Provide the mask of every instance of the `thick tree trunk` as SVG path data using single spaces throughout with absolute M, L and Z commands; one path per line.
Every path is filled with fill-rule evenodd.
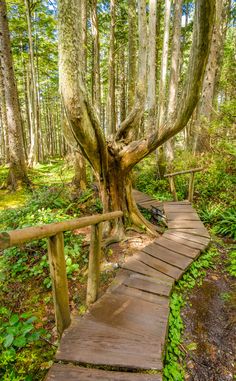
M 7 120 L 9 135 L 9 149 L 10 169 L 7 181 L 7 186 L 14 190 L 16 189 L 18 185 L 27 184 L 30 184 L 27 176 L 23 145 L 23 140 L 21 119 L 17 89 L 15 80 L 11 50 L 10 37 L 7 16 L 6 4 L 5 1 L 0 1 L 0 58 L 2 66 L 2 70 L 4 81 L 5 96 L 7 115 Z
M 74 167 L 75 173 L 72 183 L 76 188 L 77 189 L 83 191 L 86 189 L 87 182 L 86 175 L 86 163 L 84 158 L 80 151 L 76 151 L 74 155 Z

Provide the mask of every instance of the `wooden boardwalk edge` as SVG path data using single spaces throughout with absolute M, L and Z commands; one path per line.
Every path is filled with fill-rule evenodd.
M 162 381 L 162 376 L 164 353 L 168 330 L 169 302 L 173 285 L 184 273 L 210 242 L 209 235 L 194 209 L 188 201 L 168 202 L 161 203 L 147 195 L 135 190 L 134 196 L 138 205 L 148 209 L 152 206 L 163 209 L 166 215 L 168 223 L 168 229 L 162 236 L 133 256 L 128 258 L 118 272 L 115 279 L 105 294 L 92 305 L 88 313 L 82 317 L 75 318 L 69 328 L 64 332 L 56 356 L 56 363 L 52 366 L 44 381 L 64 381 L 68 380 L 75 381 L 99 380 L 108 381 L 155 381 Z M 156 370 L 155 374 L 147 374 L 144 370 Z M 80 364 L 89 364 L 91 368 L 83 368 Z M 96 369 L 102 367 L 107 370 Z

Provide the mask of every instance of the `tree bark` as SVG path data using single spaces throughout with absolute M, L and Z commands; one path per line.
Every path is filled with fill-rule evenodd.
M 170 20 L 171 4 L 171 0 L 165 0 L 165 8 L 164 27 L 163 48 L 162 53 L 161 68 L 161 72 L 159 86 L 159 96 L 158 101 L 159 105 L 158 110 L 158 124 L 157 128 L 158 128 L 163 124 L 165 117 L 166 92 L 167 84 L 167 69 L 168 61 L 169 39 L 169 30 Z
M 7 181 L 7 186 L 14 190 L 20 185 L 29 185 L 29 181 L 27 175 L 24 153 L 21 119 L 18 96 L 14 73 L 9 30 L 7 16 L 6 2 L 2 0 L 0 2 L 0 57 L 2 68 L 2 72 L 4 80 L 5 98 L 6 102 L 7 118 L 9 137 L 9 149 L 10 169 Z
M 0 114 L 1 118 L 2 136 L 4 148 L 4 162 L 7 163 L 9 162 L 9 141 L 8 130 L 7 117 L 6 100 L 5 95 L 4 80 L 2 72 L 2 68 L 1 59 L 0 57 Z
M 149 0 L 149 37 L 148 60 L 148 76 L 147 80 L 148 86 L 147 100 L 148 108 L 148 125 L 152 127 L 155 123 L 156 115 L 156 59 L 157 43 L 156 39 L 157 17 L 157 0 Z
M 215 87 L 217 78 L 218 65 L 222 48 L 224 41 L 224 34 L 225 10 L 228 5 L 228 1 L 224 0 L 216 0 L 216 16 L 214 25 L 212 38 L 210 52 L 206 69 L 203 83 L 202 94 L 201 98 L 197 107 L 197 113 L 194 130 L 195 132 L 193 152 L 202 152 L 210 150 L 210 137 L 208 132 L 209 122 L 211 121 L 211 117 L 213 108 L 214 92 Z
M 130 113 L 134 106 L 135 94 L 136 69 L 136 59 L 137 47 L 136 49 L 137 43 L 137 28 L 136 24 L 137 24 L 136 18 L 137 20 L 136 11 L 136 1 L 134 0 L 128 0 L 128 53 L 129 51 L 128 60 L 128 113 L 129 111 Z
M 96 110 L 99 117 L 100 119 L 101 113 L 101 95 L 100 72 L 100 52 L 99 31 L 98 27 L 97 6 L 97 0 L 91 0 L 91 17 L 92 39 L 92 65 L 93 69 L 92 74 L 92 96 L 93 104 Z
M 178 86 L 180 67 L 181 43 L 181 33 L 182 11 L 182 0 L 175 0 L 174 9 L 173 31 L 172 46 L 171 62 L 170 75 L 169 94 L 168 107 L 168 114 L 171 115 L 174 111 L 176 107 L 177 101 L 178 90 Z M 173 163 L 174 158 L 174 149 L 173 147 L 174 143 L 173 139 L 166 142 L 165 149 L 165 155 L 167 162 Z
M 110 42 L 109 46 L 110 46 L 109 52 L 108 85 L 108 98 L 107 105 L 108 127 L 108 135 L 113 135 L 116 131 L 116 107 L 115 90 L 116 86 L 115 79 L 116 74 L 115 73 L 115 16 L 116 18 L 115 11 L 115 7 L 116 5 L 115 0 L 110 0 L 110 15 L 111 19 L 110 26 Z
M 32 106 L 31 104 L 32 113 L 31 124 L 32 122 L 31 131 L 31 136 L 29 158 L 29 166 L 33 166 L 39 162 L 39 132 L 40 128 L 39 119 L 39 103 L 37 87 L 37 83 L 35 67 L 34 50 L 33 38 L 32 33 L 32 24 L 31 5 L 30 0 L 25 0 L 26 13 L 28 30 L 29 50 L 30 74 L 31 88 L 32 98 L 31 96 Z

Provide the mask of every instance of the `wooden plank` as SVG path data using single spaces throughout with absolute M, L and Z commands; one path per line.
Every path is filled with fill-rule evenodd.
M 206 228 L 202 227 L 203 228 L 195 229 L 190 229 L 192 230 L 186 229 L 176 228 L 168 229 L 168 232 L 177 232 L 190 233 L 190 231 L 192 235 L 195 235 L 203 237 L 210 238 L 210 234 L 208 232 Z
M 144 252 L 140 252 L 136 254 L 135 253 L 134 258 L 157 270 L 164 274 L 169 276 L 176 280 L 180 278 L 181 277 L 183 272 L 182 270 L 154 257 Z
M 172 287 L 172 285 L 166 283 L 153 278 L 137 274 L 131 274 L 130 276 L 126 278 L 123 282 L 123 284 L 131 288 L 133 288 L 144 291 L 147 293 L 152 293 L 157 295 L 168 296 L 170 295 Z
M 197 213 L 194 212 L 190 213 L 177 213 L 179 212 L 174 213 L 168 212 L 167 215 L 168 221 L 174 221 L 185 220 L 196 221 L 200 221 L 200 219 Z
M 199 255 L 199 250 L 195 248 L 191 248 L 184 245 L 175 241 L 172 241 L 164 237 L 164 234 L 163 236 L 155 240 L 154 242 L 163 247 L 171 250 L 178 253 L 194 259 L 195 258 Z
M 108 371 L 96 369 L 83 368 L 81 367 L 68 364 L 54 364 L 50 370 L 45 380 L 46 381 L 63 381 L 67 380 L 72 381 L 162 381 L 162 375 L 160 374 L 151 375 L 147 374 L 135 373 L 124 372 Z
M 180 221 L 169 221 L 168 223 L 168 227 L 171 228 L 181 228 L 190 229 L 194 228 L 194 229 L 198 228 L 202 228 L 203 225 L 201 221 L 189 221 L 184 220 Z
M 167 297 L 144 291 L 141 290 L 136 288 L 132 288 L 123 284 L 116 288 L 113 292 L 116 294 L 121 294 L 136 298 L 138 299 L 137 301 L 138 303 L 140 299 L 148 302 L 157 304 L 158 305 L 163 307 L 164 306 L 166 307 L 166 311 L 162 311 L 162 315 L 164 312 L 167 316 L 169 313 L 169 300 Z
M 195 242 L 190 241 L 180 237 L 176 236 L 173 234 L 166 232 L 168 233 L 164 233 L 163 237 L 175 242 L 180 243 L 191 248 L 195 248 L 200 250 L 204 250 L 206 246 L 205 244 L 202 244 Z
M 168 234 L 174 235 L 187 240 L 200 243 L 204 245 L 204 244 L 207 245 L 209 244 L 210 240 L 209 238 L 202 237 L 191 234 L 191 229 L 189 229 L 189 233 L 177 232 L 168 231 Z
M 190 202 L 187 200 L 180 200 L 182 201 L 178 200 L 180 201 L 164 201 L 164 205 L 190 205 Z
M 86 363 L 98 365 L 105 365 L 123 367 L 127 367 L 133 369 L 156 369 L 161 370 L 163 366 L 162 361 L 163 349 L 166 337 L 166 333 L 168 320 L 168 315 L 165 308 L 158 305 L 141 300 L 137 302 L 137 298 L 129 297 L 125 295 L 120 295 L 109 294 L 98 300 L 94 305 L 90 314 L 81 319 L 75 319 L 70 327 L 63 335 L 56 357 L 57 361 L 66 361 L 78 363 Z
M 185 205 L 166 204 L 165 202 L 164 207 L 164 209 L 166 213 L 191 213 L 195 211 L 192 207 L 192 206 L 187 204 Z
M 192 263 L 192 259 L 163 247 L 158 244 L 158 239 L 156 242 L 152 244 L 145 247 L 144 247 L 143 251 L 163 261 L 173 265 L 179 268 L 184 270 Z
M 124 268 L 133 272 L 149 276 L 155 278 L 159 279 L 168 283 L 174 284 L 174 279 L 162 273 L 143 263 L 134 258 L 131 258 L 126 261 L 126 262 L 122 264 L 122 268 Z

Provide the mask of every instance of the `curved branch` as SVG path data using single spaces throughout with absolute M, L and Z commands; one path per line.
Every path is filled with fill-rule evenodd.
M 170 115 L 166 122 L 161 126 L 159 130 L 149 135 L 145 140 L 135 141 L 124 147 L 120 153 L 123 170 L 128 171 L 143 158 L 153 151 L 179 132 L 185 127 L 195 108 L 199 99 L 206 65 L 207 63 L 210 47 L 215 14 L 215 0 L 197 0 L 196 5 L 194 22 L 193 41 L 190 54 L 188 70 L 185 85 L 180 99 L 174 113 Z

